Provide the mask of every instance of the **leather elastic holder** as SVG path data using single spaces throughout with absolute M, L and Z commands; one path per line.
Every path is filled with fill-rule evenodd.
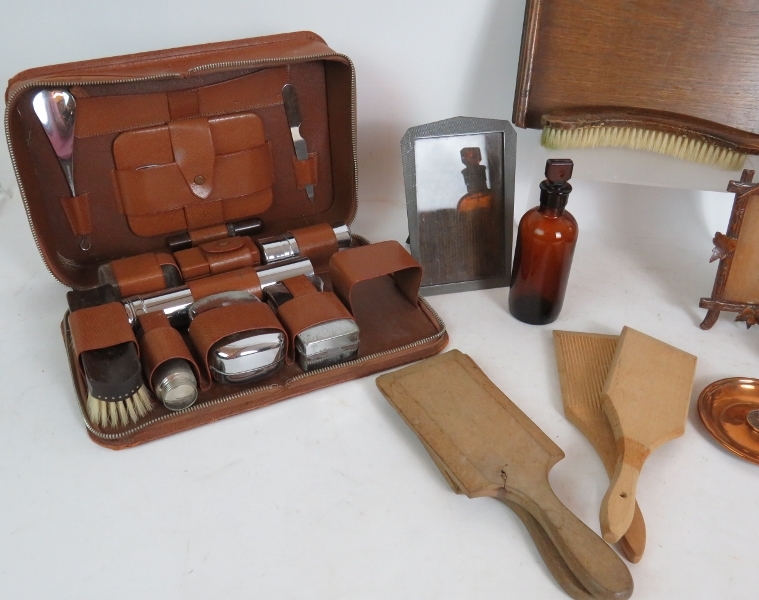
M 189 231 L 189 236 L 193 246 L 196 246 L 208 242 L 225 238 L 229 236 L 229 232 L 226 225 L 222 224 L 197 230 Z
M 414 306 L 418 306 L 418 294 L 422 276 L 422 267 L 397 241 L 386 241 L 348 249 L 332 255 L 329 265 L 329 274 L 334 292 L 353 313 L 352 296 L 355 287 L 363 282 L 385 276 L 391 276 L 399 289 Z
M 338 242 L 332 227 L 325 223 L 312 226 L 301 228 L 290 232 L 295 239 L 298 246 L 299 251 L 302 256 L 307 256 L 314 266 L 315 271 L 325 271 L 332 256 L 338 252 Z
M 77 366 L 82 377 L 84 377 L 83 371 L 79 357 L 84 352 L 112 347 L 127 342 L 133 342 L 137 347 L 137 342 L 132 328 L 127 318 L 123 305 L 119 302 L 112 302 L 103 305 L 80 309 L 67 315 Z
M 292 158 L 297 188 L 302 191 L 308 185 L 315 185 L 318 180 L 318 172 L 317 157 L 316 153 L 309 153 L 308 159 L 304 160 L 298 160 L 294 155 Z
M 205 243 L 199 246 L 176 252 L 175 257 L 185 281 L 211 275 L 227 272 L 246 267 L 254 267 L 260 264 L 260 252 L 255 243 L 249 237 L 230 237 L 219 240 Z
M 77 237 L 86 236 L 92 233 L 92 222 L 89 207 L 88 194 L 84 193 L 76 196 L 71 196 L 61 197 L 60 201 L 73 235 Z
M 319 292 L 304 275 L 288 279 L 283 282 L 294 297 L 280 306 L 278 316 L 289 336 L 289 362 L 294 361 L 295 345 L 295 338 L 303 331 L 314 326 L 332 321 L 343 319 L 352 319 L 352 316 L 335 294 L 330 292 Z
M 197 300 L 215 294 L 232 291 L 247 291 L 261 300 L 263 294 L 259 278 L 256 272 L 253 268 L 242 268 L 212 277 L 203 278 L 189 282 L 187 285 L 191 291 L 193 296 Z
M 209 354 L 213 346 L 218 342 L 234 334 L 260 330 L 273 330 L 280 331 L 285 337 L 285 356 L 289 356 L 287 349 L 287 336 L 285 331 L 271 308 L 266 303 L 258 302 L 245 302 L 215 308 L 201 314 L 194 318 L 189 328 L 189 335 L 198 356 L 203 358 L 200 364 L 201 385 L 204 390 L 211 384 L 211 375 L 209 367 Z
M 167 253 L 147 253 L 111 261 L 110 266 L 122 298 L 161 290 L 166 288 L 166 280 L 162 269 L 162 265 L 172 265 L 176 268 L 176 263 L 171 255 Z
M 199 369 L 181 334 L 169 324 L 167 316 L 162 312 L 143 314 L 138 317 L 143 332 L 139 340 L 139 345 L 143 370 L 146 376 L 146 383 L 153 392 L 152 381 L 153 374 L 157 368 L 167 361 L 172 359 L 179 358 L 188 361 L 203 389 L 210 387 L 210 381 L 201 380 Z

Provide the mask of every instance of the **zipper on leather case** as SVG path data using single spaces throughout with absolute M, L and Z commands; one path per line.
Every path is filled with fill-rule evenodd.
M 46 268 L 52 277 L 65 285 L 52 271 L 46 261 L 32 220 L 25 191 L 20 178 L 14 150 L 11 141 L 9 129 L 10 108 L 16 96 L 20 93 L 31 88 L 109 85 L 114 84 L 177 79 L 184 77 L 180 72 L 142 77 L 127 77 L 115 79 L 50 81 L 42 79 L 30 81 L 19 87 L 7 99 L 4 118 L 5 135 L 13 169 L 35 244 Z M 348 56 L 338 53 L 320 53 L 292 58 L 282 58 L 212 63 L 191 68 L 187 70 L 188 75 L 214 70 L 261 66 L 273 66 L 283 64 L 293 64 L 328 58 L 341 58 L 347 61 L 351 70 L 351 133 L 353 153 L 354 179 L 354 192 L 355 204 L 346 222 L 349 226 L 355 218 L 358 204 L 358 181 L 356 148 L 357 140 L 355 78 L 355 67 Z

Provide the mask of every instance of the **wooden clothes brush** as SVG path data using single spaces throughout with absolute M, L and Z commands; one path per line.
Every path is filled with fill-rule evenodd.
M 738 171 L 746 154 L 759 154 L 759 114 L 756 110 L 758 54 L 754 43 L 759 17 L 755 4 L 739 0 L 672 2 L 656 0 L 527 0 L 512 120 L 519 127 L 544 129 L 542 145 L 554 149 L 615 146 L 651 151 Z
M 739 130 L 693 119 L 687 126 L 675 115 L 660 112 L 640 110 L 598 109 L 591 111 L 585 109 L 552 113 L 542 116 L 543 129 L 540 144 L 551 150 L 560 150 L 576 148 L 616 147 L 653 152 L 733 171 L 742 169 L 747 155 L 759 152 L 759 146 L 749 138 L 746 133 Z

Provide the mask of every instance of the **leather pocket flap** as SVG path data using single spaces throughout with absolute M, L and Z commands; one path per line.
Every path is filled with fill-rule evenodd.
M 203 117 L 169 122 L 168 126 L 175 163 L 177 164 L 188 186 L 194 195 L 202 199 L 208 198 L 213 188 L 214 174 L 215 152 L 211 132 L 207 118 Z

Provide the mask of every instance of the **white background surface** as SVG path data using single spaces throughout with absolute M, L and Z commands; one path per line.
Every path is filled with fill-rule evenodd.
M 65 288 L 53 280 L 42 263 L 29 232 L 7 154 L 0 157 L 0 354 L 4 388 L 0 398 L 0 598 L 566 598 L 551 578 L 518 519 L 498 501 L 454 496 L 412 433 L 378 392 L 371 376 L 122 452 L 106 450 L 90 442 L 78 412 L 58 328 L 65 306 Z M 631 566 L 638 599 L 754 597 L 759 583 L 759 469 L 720 448 L 702 429 L 694 408 L 698 392 L 715 378 L 757 375 L 758 334 L 724 316 L 711 331 L 699 330 L 698 298 L 710 294 L 716 265 L 708 263 L 714 231 L 725 229 L 732 197 L 697 190 L 722 190 L 733 175 L 656 156 L 622 151 L 568 152 L 577 164 L 569 206 L 582 230 L 564 309 L 554 326 L 530 327 L 508 316 L 505 289 L 433 297 L 430 301 L 448 325 L 452 347 L 467 353 L 568 455 L 552 470 L 550 480 L 561 500 L 594 530 L 607 478 L 591 447 L 563 415 L 551 340 L 552 328 L 617 334 L 627 324 L 699 356 L 687 434 L 654 452 L 643 470 L 638 496 L 649 533 L 643 562 Z M 396 0 L 271 3 L 223 0 L 21 3 L 4 0 L 0 30 L 0 80 L 32 66 L 311 28 L 355 61 L 358 84 L 360 207 L 354 230 L 373 239 L 406 239 L 406 226 L 399 142 L 408 127 L 458 115 L 510 119 L 523 15 L 523 1 L 413 2 Z M 515 214 L 535 204 L 546 154 L 538 145 L 538 131 L 519 131 Z

